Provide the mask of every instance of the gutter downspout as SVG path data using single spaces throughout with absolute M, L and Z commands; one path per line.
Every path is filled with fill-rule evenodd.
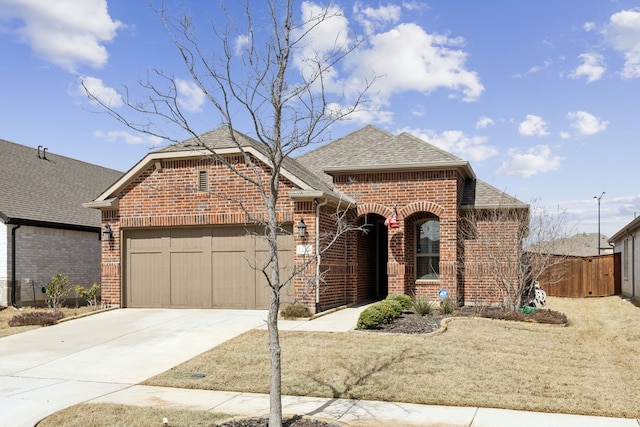
M 315 240 L 316 262 L 315 287 L 315 311 L 317 315 L 320 309 L 320 266 L 321 262 L 320 243 L 320 235 L 319 231 L 320 227 L 320 208 L 328 203 L 327 199 L 320 203 L 318 199 L 314 199 L 316 206 L 315 229 Z
M 16 252 L 16 230 L 20 228 L 22 224 L 18 224 L 13 227 L 11 232 L 12 258 L 12 281 L 11 296 L 12 306 L 17 309 L 19 308 L 16 302 L 16 257 L 17 259 Z
M 631 238 L 631 277 L 632 291 L 631 300 L 635 299 L 635 243 L 635 233 L 633 234 L 629 233 L 628 229 L 625 229 L 625 233 Z

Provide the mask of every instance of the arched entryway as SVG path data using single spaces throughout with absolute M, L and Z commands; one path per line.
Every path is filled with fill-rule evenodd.
M 386 297 L 388 293 L 388 278 L 387 273 L 388 251 L 388 233 L 387 228 L 384 224 L 385 218 L 377 214 L 366 214 L 359 217 L 358 224 L 364 231 L 359 231 L 357 244 L 358 248 L 357 278 L 358 288 L 358 301 L 380 299 Z

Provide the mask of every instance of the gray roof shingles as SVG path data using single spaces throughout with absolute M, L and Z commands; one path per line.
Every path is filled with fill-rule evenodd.
M 412 164 L 430 167 L 435 167 L 439 165 L 464 164 L 463 160 L 420 139 L 406 133 L 395 136 L 374 126 L 370 125 L 298 157 L 298 161 L 327 182 L 331 182 L 332 177 L 325 173 L 326 169 L 336 168 L 347 170 L 351 167 L 356 169 L 366 166 L 373 168 L 382 168 L 396 164 L 407 166 Z M 526 204 L 485 182 L 478 179 L 466 179 L 461 205 L 470 207 L 487 208 L 505 207 L 516 208 L 527 208 Z
M 405 133 L 394 135 L 372 125 L 369 125 L 350 134 L 314 149 L 295 158 L 286 158 L 283 163 L 283 168 L 314 189 L 340 196 L 340 192 L 334 188 L 331 176 L 325 172 L 330 169 L 349 170 L 361 170 L 365 168 L 372 170 L 389 168 L 395 166 L 433 168 L 443 167 L 460 168 L 469 176 L 465 183 L 460 205 L 467 207 L 486 208 L 527 208 L 528 205 L 483 181 L 475 178 L 472 169 L 466 161 L 412 135 Z M 203 144 L 212 149 L 238 148 L 235 142 L 231 140 L 228 127 L 222 126 L 194 138 L 162 148 L 157 152 L 185 151 L 194 149 Z M 268 158 L 268 151 L 263 144 L 235 130 L 237 140 L 242 147 L 251 147 Z
M 191 150 L 203 144 L 211 150 L 228 148 L 237 149 L 237 144 L 231 138 L 227 126 L 222 126 L 198 136 L 199 142 L 194 138 L 189 139 L 179 143 L 168 146 L 157 151 L 160 152 L 182 151 Z M 332 193 L 338 198 L 339 194 L 329 182 L 324 181 L 310 170 L 302 165 L 294 158 L 288 157 L 283 160 L 282 168 L 304 182 L 312 188 L 323 192 Z M 261 143 L 252 138 L 237 131 L 234 131 L 238 143 L 243 147 L 251 147 L 269 159 L 269 154 L 267 148 Z
M 121 172 L 76 160 L 47 151 L 45 158 L 38 158 L 38 149 L 17 144 L 0 139 L 0 219 L 4 222 L 17 220 L 83 227 L 101 227 L 100 211 L 83 207 L 82 203 L 93 199 L 102 191 L 121 177 Z M 40 149 L 40 157 L 45 153 Z

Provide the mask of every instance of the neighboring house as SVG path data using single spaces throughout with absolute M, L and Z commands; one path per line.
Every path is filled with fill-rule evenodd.
M 100 282 L 100 232 L 101 222 L 99 213 L 82 207 L 82 202 L 94 197 L 107 186 L 117 180 L 122 173 L 51 153 L 46 147 L 31 148 L 0 139 L 0 306 L 31 304 L 43 301 L 42 287 L 48 283 L 54 274 L 59 273 L 69 277 L 71 283 L 86 286 Z
M 562 256 L 583 257 L 612 254 L 614 249 L 609 244 L 605 235 L 594 233 L 579 233 L 567 238 L 563 238 L 530 246 L 524 249 L 527 251 L 536 252 L 543 252 L 549 254 Z
M 284 290 L 285 301 L 298 300 L 317 312 L 337 306 L 371 300 L 392 293 L 416 293 L 436 300 L 441 289 L 459 303 L 502 303 L 502 296 L 491 289 L 496 280 L 487 267 L 477 233 L 483 233 L 498 242 L 511 242 L 514 263 L 521 242 L 515 239 L 518 223 L 482 224 L 478 218 L 476 234 L 463 235 L 459 219 L 471 212 L 495 209 L 516 209 L 528 219 L 528 205 L 477 179 L 469 163 L 408 134 L 393 135 L 371 125 L 295 158 L 286 158 L 282 171 L 278 217 L 283 229 L 280 244 L 280 257 L 285 271 L 312 261 Z M 192 139 L 148 154 L 109 188 L 85 206 L 102 210 L 103 225 L 112 228 L 115 237 L 102 245 L 102 301 L 128 307 L 191 307 L 266 308 L 270 298 L 262 273 L 251 266 L 263 260 L 267 249 L 255 218 L 264 218 L 264 206 L 255 188 L 237 176 Z M 249 168 L 225 126 L 201 135 L 201 141 L 242 172 Z M 350 225 L 366 228 L 368 232 L 352 231 L 342 235 L 329 250 L 317 256 L 336 227 L 335 214 L 345 212 Z M 256 140 L 236 132 L 246 154 L 264 171 L 270 163 L 263 147 Z M 299 237 L 297 229 L 302 220 L 306 225 L 306 234 Z M 397 224 L 389 224 L 390 217 L 397 214 Z
M 640 273 L 640 217 L 637 217 L 616 233 L 609 239 L 609 243 L 613 244 L 615 253 L 620 253 L 621 261 L 621 292 L 623 296 L 637 300 L 640 300 L 640 287 L 638 280 Z

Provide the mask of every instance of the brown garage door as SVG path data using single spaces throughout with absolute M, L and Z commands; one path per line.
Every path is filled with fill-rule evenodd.
M 266 241 L 257 227 L 221 227 L 210 228 L 159 229 L 129 230 L 125 232 L 125 299 L 127 307 L 212 308 L 268 309 L 270 295 L 268 286 L 261 269 L 267 253 Z M 289 274 L 293 267 L 293 245 L 292 226 L 288 226 L 287 233 L 279 237 L 280 259 L 283 274 Z M 284 289 L 283 297 L 290 297 L 292 293 L 290 285 Z

